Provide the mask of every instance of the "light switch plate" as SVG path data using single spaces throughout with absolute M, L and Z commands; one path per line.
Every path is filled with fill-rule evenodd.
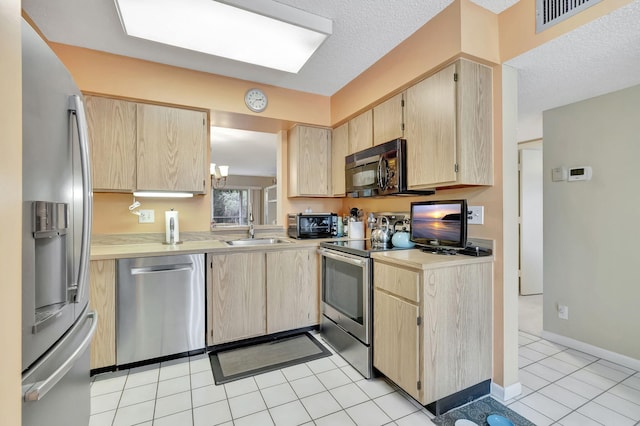
M 568 310 L 568 306 L 566 305 L 560 305 L 559 303 L 558 308 L 558 317 L 561 319 L 568 320 L 569 315 Z
M 139 218 L 139 222 L 140 224 L 145 223 L 154 223 L 155 221 L 155 217 L 154 210 L 139 210 L 140 213 Z
M 469 224 L 484 224 L 484 206 L 468 206 L 467 208 L 468 212 L 467 217 L 468 221 L 466 222 Z
M 567 179 L 567 168 L 563 166 L 559 167 L 557 167 L 552 169 L 552 180 L 553 182 L 566 181 Z

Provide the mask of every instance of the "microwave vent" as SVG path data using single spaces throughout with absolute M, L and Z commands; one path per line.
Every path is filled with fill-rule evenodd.
M 556 24 L 600 2 L 602 0 L 536 0 L 536 32 L 539 33 Z

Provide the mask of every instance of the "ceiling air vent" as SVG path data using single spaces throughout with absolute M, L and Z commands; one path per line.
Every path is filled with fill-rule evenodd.
M 600 2 L 602 0 L 536 0 L 536 32 L 540 32 L 582 11 L 591 6 Z

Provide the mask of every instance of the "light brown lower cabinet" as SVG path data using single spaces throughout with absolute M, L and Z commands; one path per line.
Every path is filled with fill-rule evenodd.
M 310 248 L 275 251 L 261 251 L 226 254 L 208 253 L 207 258 L 207 345 L 217 345 L 253 337 L 315 325 L 319 323 L 319 259 L 315 248 Z
M 318 267 L 319 259 L 315 248 L 306 250 L 293 250 L 266 252 L 267 262 L 266 291 L 267 305 L 267 334 L 315 325 L 319 323 L 319 286 Z
M 417 400 L 421 397 L 417 384 L 420 368 L 419 356 L 420 336 L 416 322 L 419 317 L 419 307 L 415 304 L 403 300 L 395 296 L 376 289 L 374 293 L 374 365 L 408 393 Z
M 115 313 L 116 269 L 115 260 L 95 260 L 90 262 L 90 310 L 96 311 L 98 315 L 98 322 L 95 334 L 91 344 L 90 368 L 95 369 L 112 366 L 116 364 L 116 338 Z
M 374 366 L 422 404 L 426 405 L 491 378 L 492 368 L 491 362 L 492 338 L 491 324 L 492 300 L 492 261 L 473 260 L 466 264 L 458 262 L 451 266 L 431 266 L 426 263 L 422 269 L 401 266 L 374 259 Z
M 209 254 L 208 259 L 207 284 L 208 322 L 208 345 L 214 345 L 259 336 L 265 333 L 266 316 L 265 295 L 265 252 L 249 252 L 247 253 L 217 254 Z

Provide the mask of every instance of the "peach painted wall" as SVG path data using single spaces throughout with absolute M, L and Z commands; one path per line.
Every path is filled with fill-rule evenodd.
M 2 283 L 0 295 L 5 302 L 0 310 L 0 341 L 4 346 L 0 360 L 0 411 L 3 425 L 17 426 L 21 424 L 21 305 L 20 301 L 22 296 L 21 285 L 22 197 L 22 162 L 21 41 L 21 2 L 17 0 L 0 0 L 0 93 L 3 101 L 0 105 L 0 129 L 2 129 L 2 155 L 0 159 L 0 174 L 2 178 L 2 189 L 0 193 L 0 201 L 3 207 L 0 213 L 0 220 L 6 224 L 0 243 L 0 257 L 2 261 Z
M 462 0 L 460 6 L 460 21 L 461 43 L 460 50 L 466 55 L 493 63 L 500 64 L 498 15 L 491 12 L 468 0 Z
M 49 43 L 53 49 L 70 71 L 81 91 L 207 109 L 212 110 L 213 122 L 216 118 L 213 112 L 224 112 L 221 117 L 231 121 L 235 114 L 240 114 L 239 118 L 251 124 L 250 117 L 255 117 L 257 121 L 288 121 L 328 126 L 330 122 L 328 97 L 275 87 L 237 79 L 126 57 L 98 51 L 54 43 Z M 250 87 L 261 87 L 269 97 L 269 107 L 263 114 L 256 114 L 249 111 L 244 103 L 244 94 Z M 234 127 L 241 128 L 230 122 Z

